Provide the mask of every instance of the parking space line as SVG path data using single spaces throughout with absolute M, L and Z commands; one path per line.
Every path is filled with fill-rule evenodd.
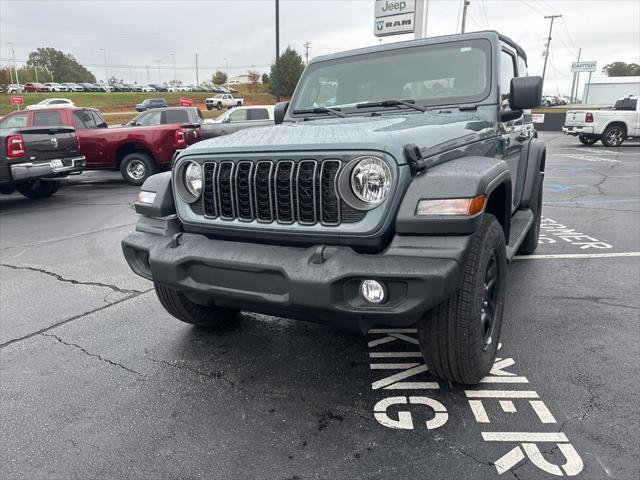
M 548 254 L 526 255 L 521 255 L 513 257 L 513 260 L 525 260 L 548 259 L 566 259 L 577 258 L 581 259 L 590 258 L 600 258 L 623 257 L 636 257 L 640 256 L 640 252 L 614 252 L 610 253 L 577 254 Z
M 561 432 L 482 432 L 483 439 L 486 441 L 522 442 L 567 442 L 568 440 L 565 434 Z

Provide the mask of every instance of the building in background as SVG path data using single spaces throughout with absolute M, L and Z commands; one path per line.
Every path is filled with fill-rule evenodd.
M 582 99 L 582 104 L 612 106 L 618 98 L 634 95 L 640 96 L 640 76 L 621 76 L 619 77 L 606 77 L 592 78 L 590 83 L 586 83 L 583 90 Z

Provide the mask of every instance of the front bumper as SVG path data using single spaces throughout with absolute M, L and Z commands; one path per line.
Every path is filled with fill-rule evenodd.
M 63 174 L 78 173 L 84 170 L 86 164 L 84 155 L 79 157 L 66 158 L 35 163 L 30 162 L 11 165 L 11 175 L 14 181 L 22 181 L 42 177 L 59 176 Z
M 421 318 L 423 314 L 449 297 L 457 288 L 463 259 L 470 237 L 451 237 L 452 241 L 441 242 L 441 250 L 428 246 L 427 237 L 411 237 L 409 244 L 394 241 L 385 252 L 375 255 L 360 254 L 348 247 L 318 246 L 302 248 L 235 242 L 210 239 L 202 235 L 182 233 L 177 242 L 170 235 L 178 229 L 167 229 L 160 221 L 143 217 L 148 222 L 160 222 L 155 226 L 148 224 L 126 237 L 122 243 L 125 258 L 134 272 L 153 281 L 185 292 L 196 303 L 225 306 L 238 309 L 329 324 L 350 330 L 366 330 L 374 325 L 410 326 Z M 383 282 L 387 291 L 387 301 L 381 305 L 369 305 L 360 295 L 360 281 L 371 278 Z
M 578 136 L 579 135 L 593 135 L 594 130 L 594 126 L 568 126 L 564 125 L 562 129 L 563 133 L 566 135 Z

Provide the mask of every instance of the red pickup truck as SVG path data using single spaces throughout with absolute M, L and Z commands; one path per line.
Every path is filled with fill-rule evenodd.
M 174 152 L 200 140 L 199 126 L 187 124 L 167 124 L 150 126 L 122 127 L 108 127 L 99 110 L 88 108 L 71 108 L 65 107 L 13 112 L 0 119 L 0 129 L 9 128 L 70 126 L 75 128 L 81 155 L 86 157 L 86 170 L 105 169 L 120 170 L 125 180 L 132 185 L 141 185 L 147 177 L 155 173 L 161 168 L 170 166 Z

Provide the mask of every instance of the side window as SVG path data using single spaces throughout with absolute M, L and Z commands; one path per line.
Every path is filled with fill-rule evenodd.
M 141 125 L 145 126 L 160 125 L 161 121 L 161 111 L 156 110 L 148 113 L 142 118 L 137 122 Z
M 95 112 L 91 112 L 91 114 L 96 124 L 96 128 L 108 128 L 108 126 L 106 122 L 102 116 L 97 112 L 93 111 Z
M 204 121 L 204 118 L 202 112 L 201 113 L 200 109 L 195 110 L 197 111 L 197 115 L 201 121 Z
M 49 103 L 51 104 L 65 104 L 69 103 L 65 100 L 54 100 Z
M 54 111 L 49 112 L 34 112 L 33 123 L 34 127 L 38 127 L 59 126 L 63 125 L 60 112 Z
M 163 123 L 171 124 L 176 123 L 188 123 L 189 121 L 187 112 L 184 110 L 167 110 L 164 112 L 165 116 L 165 120 Z
M 247 109 L 243 109 L 241 110 L 237 110 L 230 114 L 229 118 L 230 122 L 239 122 L 246 121 L 247 119 Z
M 253 108 L 248 110 L 247 119 L 250 120 L 268 120 L 269 118 L 268 110 L 264 108 Z
M 505 51 L 501 51 L 501 69 L 500 82 L 501 104 L 501 110 L 509 110 L 509 101 L 510 85 L 511 79 L 515 76 L 514 57 L 509 53 Z
M 75 124 L 77 129 L 85 129 L 96 128 L 95 122 L 93 116 L 89 112 L 83 111 L 74 111 L 73 115 Z
M 0 124 L 0 128 L 20 128 L 27 127 L 28 123 L 28 113 L 22 114 L 17 114 L 3 120 Z

